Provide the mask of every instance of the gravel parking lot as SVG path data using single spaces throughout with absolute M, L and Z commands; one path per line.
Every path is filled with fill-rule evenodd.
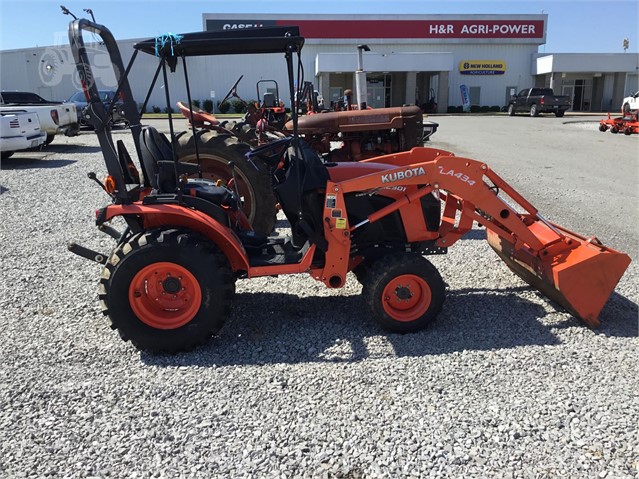
M 633 261 L 601 315 L 602 328 L 590 330 L 514 276 L 485 243 L 483 230 L 474 230 L 445 256 L 432 258 L 450 288 L 440 318 L 426 331 L 409 335 L 385 334 L 367 317 L 355 277 L 341 290 L 331 290 L 304 276 L 239 280 L 232 317 L 218 337 L 192 353 L 160 357 L 139 353 L 110 329 L 96 301 L 100 266 L 68 253 L 65 245 L 71 240 L 106 253 L 114 242 L 94 229 L 92 212 L 109 200 L 85 175 L 92 170 L 104 177 L 105 169 L 96 137 L 88 131 L 75 138 L 58 137 L 45 153 L 19 153 L 2 163 L 0 174 L 0 239 L 2 243 L 0 385 L 0 477 L 409 478 L 439 477 L 464 478 L 639 478 L 638 269 L 639 202 L 637 196 L 639 137 L 597 132 L 593 117 L 443 117 L 430 145 L 486 162 L 553 221 L 630 254 Z M 125 130 L 115 134 L 132 145 Z

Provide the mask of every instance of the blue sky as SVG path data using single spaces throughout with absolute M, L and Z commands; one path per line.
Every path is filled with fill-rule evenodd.
M 52 45 L 66 40 L 66 28 L 70 18 L 61 14 L 59 5 L 63 4 L 78 16 L 85 15 L 83 8 L 92 8 L 98 22 L 108 27 L 117 39 L 151 37 L 167 32 L 181 33 L 202 30 L 202 13 L 300 13 L 349 14 L 360 13 L 381 14 L 385 13 L 402 14 L 532 14 L 545 13 L 549 15 L 546 44 L 539 48 L 543 52 L 623 53 L 622 40 L 627 37 L 631 43 L 628 52 L 639 53 L 639 0 L 590 0 L 518 1 L 396 0 L 306 1 L 246 0 L 220 1 L 158 0 L 0 0 L 0 50 Z

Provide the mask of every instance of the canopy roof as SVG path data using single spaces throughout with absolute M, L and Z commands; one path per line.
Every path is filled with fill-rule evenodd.
M 142 41 L 135 44 L 133 48 L 149 54 L 164 57 L 199 56 L 234 54 L 285 53 L 291 46 L 293 51 L 300 51 L 304 43 L 304 38 L 300 36 L 298 26 L 289 27 L 267 27 L 187 33 L 178 36 L 170 34 L 161 37 Z

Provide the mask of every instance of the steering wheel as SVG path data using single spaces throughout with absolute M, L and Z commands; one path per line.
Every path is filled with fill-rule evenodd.
M 236 93 L 236 89 L 239 83 L 242 79 L 244 75 L 241 75 L 231 88 L 227 94 L 224 98 L 220 103 L 221 104 L 225 102 L 231 97 L 236 97 L 243 101 Z
M 246 153 L 246 157 L 250 162 L 254 157 L 258 157 L 263 161 L 270 166 L 276 166 L 292 141 L 294 137 L 288 137 L 279 139 L 265 145 L 256 148 Z

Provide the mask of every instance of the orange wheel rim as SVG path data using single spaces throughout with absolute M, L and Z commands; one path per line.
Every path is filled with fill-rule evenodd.
M 394 320 L 402 322 L 408 322 L 416 320 L 426 313 L 430 305 L 432 298 L 431 290 L 427 282 L 422 278 L 418 276 L 410 274 L 394 277 L 385 287 L 382 294 L 382 303 L 384 311 Z
M 202 298 L 201 289 L 198 281 L 187 269 L 177 264 L 168 262 L 158 262 L 146 266 L 135 275 L 129 287 L 129 302 L 136 316 L 145 324 L 157 329 L 176 329 L 190 322 L 200 309 Z

